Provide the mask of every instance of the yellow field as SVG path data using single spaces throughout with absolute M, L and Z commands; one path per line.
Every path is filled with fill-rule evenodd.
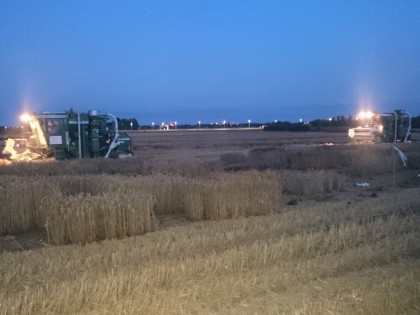
M 88 160 L 43 164 L 0 167 L 2 181 L 0 185 L 2 248 L 4 252 L 0 256 L 0 314 L 420 314 L 420 154 L 420 144 L 399 145 L 410 161 L 405 169 L 390 145 L 324 147 L 316 144 L 344 141 L 341 135 L 325 134 L 314 137 L 317 133 L 304 134 L 249 132 L 215 132 L 210 133 L 162 132 L 133 134 L 136 158 L 122 161 Z M 365 182 L 370 186 L 360 188 L 354 184 Z M 42 239 L 37 246 L 34 236 Z

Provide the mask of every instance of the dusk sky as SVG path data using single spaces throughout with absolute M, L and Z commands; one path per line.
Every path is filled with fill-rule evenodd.
M 400 108 L 408 110 L 414 116 L 420 115 L 420 1 L 339 1 L 249 1 L 245 0 L 147 1 L 50 1 L 0 0 L 0 125 L 19 125 L 18 117 L 24 111 L 64 111 L 71 108 L 79 112 L 95 109 L 114 114 L 121 118 L 136 118 L 141 125 L 173 121 L 188 123 L 226 121 L 245 122 L 249 119 L 255 122 L 308 120 L 340 115 L 353 115 L 361 108 L 387 112 Z

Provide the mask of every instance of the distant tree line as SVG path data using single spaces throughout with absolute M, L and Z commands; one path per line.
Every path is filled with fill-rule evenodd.
M 352 117 L 345 118 L 344 116 L 340 115 L 340 116 L 329 118 L 331 119 L 316 119 L 307 123 L 300 122 L 298 123 L 285 122 L 281 122 L 270 123 L 265 126 L 263 130 L 272 131 L 301 131 L 322 130 L 326 130 L 330 129 L 339 130 L 345 131 L 354 124 Z
M 329 118 L 331 119 L 318 119 L 314 120 L 309 123 L 313 128 L 338 127 L 350 127 L 354 126 L 354 121 L 352 117 L 353 116 L 350 116 L 346 119 L 344 116 L 340 115 L 340 116 Z
M 347 130 L 348 128 L 355 127 L 356 123 L 350 115 L 348 118 L 341 116 L 334 117 L 330 119 L 316 119 L 307 123 L 293 123 L 286 121 L 273 122 L 265 124 L 263 129 L 269 131 L 293 131 L 330 130 Z M 228 124 L 224 125 L 216 124 L 209 124 L 193 125 L 189 124 L 179 125 L 176 127 L 180 129 L 201 128 L 217 128 L 254 127 L 260 127 L 263 125 L 259 123 L 244 123 L 240 124 Z M 123 118 L 118 118 L 118 128 L 121 130 L 132 130 L 149 129 L 154 127 L 148 126 L 140 126 L 136 118 L 131 118 L 127 119 Z M 20 133 L 22 131 L 20 127 L 12 127 L 0 126 L 0 135 Z M 412 128 L 420 129 L 420 116 L 412 117 Z M 159 126 L 155 126 L 157 129 Z
M 139 130 L 140 128 L 140 126 L 137 120 L 138 119 L 133 118 L 127 119 L 122 119 L 118 118 L 118 126 L 119 130 Z
M 420 129 L 420 116 L 415 116 L 417 117 L 413 117 L 412 120 L 412 128 Z
M 267 131 L 310 131 L 311 127 L 309 124 L 301 123 L 292 123 L 285 121 L 287 122 L 280 122 L 270 123 L 266 125 L 263 129 Z
M 316 119 L 307 123 L 301 123 L 279 122 L 269 123 L 265 125 L 264 130 L 271 131 L 321 131 L 319 130 L 328 131 L 328 130 L 335 131 L 339 131 L 346 132 L 350 128 L 356 127 L 357 123 L 350 115 L 347 119 L 343 116 L 339 116 L 328 119 Z M 416 129 L 420 129 L 420 116 L 412 117 L 412 128 Z

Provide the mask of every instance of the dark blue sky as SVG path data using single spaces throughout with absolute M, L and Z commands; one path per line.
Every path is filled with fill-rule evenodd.
M 420 1 L 280 1 L 231 1 L 227 0 L 165 1 L 50 1 L 0 0 L 0 124 L 18 125 L 17 118 L 24 108 L 30 111 L 63 111 L 72 107 L 78 112 L 93 108 L 125 118 L 137 118 L 141 125 L 175 120 L 180 123 L 213 122 L 222 120 L 244 122 L 248 120 L 263 122 L 277 120 L 297 121 L 300 117 L 306 120 L 353 114 L 360 108 L 369 108 L 384 112 L 399 108 L 407 109 L 414 115 L 420 115 Z

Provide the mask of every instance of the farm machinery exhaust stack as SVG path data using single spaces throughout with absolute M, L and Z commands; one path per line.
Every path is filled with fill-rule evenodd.
M 9 160 L 21 160 L 26 161 L 53 157 L 59 160 L 74 158 L 86 158 L 103 157 L 122 158 L 132 156 L 131 147 L 131 138 L 125 133 L 119 132 L 117 119 L 114 115 L 101 113 L 96 110 L 90 110 L 86 113 L 77 113 L 72 110 L 67 112 L 55 113 L 45 112 L 22 115 L 21 119 L 26 122 L 30 130 L 29 136 L 22 139 L 8 139 L 3 153 L 9 155 Z
M 404 110 L 396 110 L 391 113 L 384 113 L 382 114 L 370 112 L 360 112 L 356 119 L 358 123 L 358 127 L 349 129 L 348 134 L 353 142 L 406 142 L 410 141 L 411 131 L 411 117 L 409 113 Z

